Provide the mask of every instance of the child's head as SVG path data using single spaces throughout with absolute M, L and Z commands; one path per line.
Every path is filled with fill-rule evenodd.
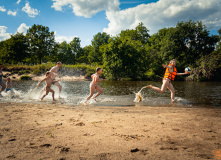
M 97 66 L 96 71 L 99 75 L 100 74 L 102 73 L 102 68 L 98 67 Z
M 11 82 L 9 81 L 11 80 L 9 76 L 7 79 L 7 82 Z
M 57 62 L 57 65 L 60 69 L 62 67 L 62 63 L 61 62 Z
M 52 72 L 48 71 L 46 73 L 46 77 L 50 77 L 52 75 L 50 73 Z
M 174 59 L 173 58 L 170 62 L 171 65 L 175 66 L 176 64 L 176 60 Z

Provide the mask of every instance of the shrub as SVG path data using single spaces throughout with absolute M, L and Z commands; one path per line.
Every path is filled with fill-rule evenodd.
M 31 80 L 32 78 L 30 76 L 26 75 L 22 76 L 21 75 L 20 80 Z

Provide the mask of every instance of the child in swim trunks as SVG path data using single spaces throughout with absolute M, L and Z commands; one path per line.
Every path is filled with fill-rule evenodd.
M 52 92 L 52 95 L 53 101 L 57 101 L 54 99 L 54 94 L 55 94 L 54 90 L 51 89 L 52 82 L 53 83 L 55 83 L 59 81 L 60 80 L 54 81 L 51 76 L 52 75 L 50 71 L 47 71 L 46 74 L 46 78 L 45 78 L 39 82 L 37 86 L 35 87 L 38 87 L 41 83 L 45 81 L 46 83 L 46 87 L 45 85 L 46 92 L 41 98 L 42 101 L 44 97 L 48 95 L 49 92 Z
M 102 92 L 103 94 L 103 91 L 101 87 L 97 85 L 98 83 L 99 82 L 104 80 L 101 78 L 99 78 L 99 76 L 102 72 L 102 70 L 99 66 L 97 69 L 96 67 L 96 73 L 91 76 L 92 78 L 92 82 L 90 84 L 90 94 L 87 98 L 85 102 L 86 103 L 94 94 L 95 90 L 99 91 L 98 92 L 92 99 L 94 99 L 96 102 L 96 97 L 98 97 Z

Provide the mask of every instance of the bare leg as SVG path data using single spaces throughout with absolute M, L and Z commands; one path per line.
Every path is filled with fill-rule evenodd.
M 44 86 L 40 92 L 39 97 L 41 96 L 44 91 L 46 91 L 46 86 Z
M 6 87 L 4 83 L 1 81 L 0 84 L 2 88 L 1 88 L 0 93 L 1 95 L 1 92 L 5 90 Z
M 50 89 L 50 92 L 52 92 L 52 95 L 53 101 L 56 101 L 54 97 L 55 94 L 54 90 Z
M 46 88 L 46 92 L 41 98 L 42 101 L 46 95 L 47 96 L 49 92 L 48 88 L 47 90 Z
M 54 94 L 55 94 L 54 90 L 53 90 L 50 88 L 46 88 L 46 93 L 42 96 L 41 100 L 43 100 L 44 97 L 48 95 L 49 92 L 52 92 L 52 95 L 53 101 L 57 101 L 54 99 Z
M 87 97 L 85 102 L 87 102 L 94 94 L 95 89 L 95 85 L 93 84 L 91 84 L 90 87 L 90 95 Z
M 98 92 L 93 98 L 96 102 L 96 97 L 98 97 L 102 92 L 103 94 L 103 91 L 101 87 L 100 86 L 96 86 L 96 88 L 95 88 Z
M 172 84 L 170 83 L 168 87 L 169 91 L 170 89 L 171 95 L 171 100 L 173 103 L 175 95 L 175 90 Z
M 59 88 L 59 97 L 60 99 L 60 95 L 62 88 L 62 87 L 59 82 L 55 82 L 57 83 L 53 84 Z
M 151 88 L 159 93 L 163 94 L 166 90 L 170 83 L 169 84 L 169 80 L 163 80 L 163 85 L 162 83 L 161 89 L 157 87 L 150 85 L 145 88 Z

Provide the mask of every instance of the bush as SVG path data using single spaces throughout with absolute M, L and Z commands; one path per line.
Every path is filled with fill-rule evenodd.
M 26 75 L 22 76 L 21 75 L 20 80 L 32 80 L 32 78 L 30 76 Z
M 220 80 L 220 77 L 216 75 L 221 68 L 220 62 L 221 60 L 221 54 L 217 52 L 214 52 L 206 56 L 201 57 L 201 58 L 196 61 L 196 67 L 192 69 L 191 75 L 186 78 L 187 81 L 205 81 L 209 80 L 213 78 L 215 80 Z M 217 78 L 214 78 L 215 77 Z

